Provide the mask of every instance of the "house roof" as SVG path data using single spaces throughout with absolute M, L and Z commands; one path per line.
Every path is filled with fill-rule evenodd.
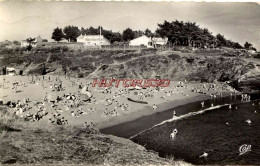
M 16 69 L 12 67 L 11 67 L 9 67 L 5 68 L 9 71 L 12 71 Z
M 151 39 L 145 35 L 143 35 L 141 36 L 136 38 L 130 41 L 134 41 L 142 38 Z
M 94 39 L 95 39 L 99 38 L 100 40 L 100 37 L 108 42 L 110 42 L 107 38 L 102 35 L 81 35 L 76 39 L 79 40 L 77 39 L 82 39 L 94 37 Z

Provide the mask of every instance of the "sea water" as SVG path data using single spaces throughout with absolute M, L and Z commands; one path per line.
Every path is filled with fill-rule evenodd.
M 142 145 L 149 149 L 159 152 L 160 156 L 165 157 L 169 156 L 195 164 L 260 164 L 260 106 L 259 101 L 245 103 L 233 104 L 231 110 L 227 104 L 218 108 L 206 111 L 206 112 L 178 120 L 164 123 L 139 134 L 132 139 L 133 141 Z M 174 129 L 178 130 L 175 139 L 171 139 L 170 135 Z M 200 156 L 205 152 L 209 155 L 206 157 Z M 252 122 L 251 124 L 245 123 L 248 119 Z
M 152 115 L 146 116 L 133 121 L 101 130 L 102 133 L 111 134 L 127 138 L 131 137 L 133 141 L 142 145 L 148 149 L 158 152 L 161 157 L 169 157 L 189 162 L 193 164 L 260 164 L 260 109 L 259 100 L 248 102 L 241 102 L 240 96 L 234 97 L 235 96 L 218 99 L 207 100 L 203 109 L 199 102 L 192 103 Z M 174 129 L 178 130 L 175 139 L 171 139 L 170 135 Z M 177 118 L 171 118 L 174 110 L 177 114 Z M 245 147 L 249 147 L 241 154 L 241 147 Z M 205 151 L 209 155 L 206 157 L 200 157 Z M 246 120 L 250 119 L 252 123 L 249 125 Z M 232 104 L 232 109 L 229 108 L 229 104 Z M 213 102 L 214 107 L 210 108 L 210 107 Z
M 179 116 L 188 114 L 192 112 L 200 111 L 200 110 L 209 108 L 211 106 L 212 102 L 215 106 L 220 105 L 232 103 L 236 103 L 241 102 L 241 98 L 238 96 L 234 96 L 232 97 L 218 98 L 214 98 L 204 101 L 205 105 L 202 109 L 201 104 L 201 102 L 195 102 L 180 106 L 179 106 L 175 108 L 153 114 L 152 115 L 144 116 L 135 120 L 110 127 L 102 129 L 100 131 L 105 134 L 110 134 L 115 135 L 120 137 L 129 138 L 133 136 L 154 126 L 155 125 L 160 123 L 173 117 L 173 112 L 174 110 L 177 114 Z

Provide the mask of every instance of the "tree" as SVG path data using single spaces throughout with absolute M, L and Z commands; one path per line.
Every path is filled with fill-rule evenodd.
M 152 31 L 147 28 L 144 32 L 144 36 L 145 35 L 148 37 L 153 37 L 154 36 L 152 32 L 150 32 Z
M 30 44 L 27 46 L 27 50 L 30 51 L 31 51 L 33 42 L 35 41 L 35 38 L 30 38 L 32 37 L 26 39 L 26 41 Z
M 175 28 L 174 27 L 171 23 L 165 20 L 163 24 L 158 24 L 159 29 L 158 27 L 156 30 L 156 35 L 157 33 L 160 37 L 164 38 L 167 37 L 169 42 L 172 43 L 174 43 L 172 42 L 176 39 L 173 39 L 174 34 L 173 32 Z
M 16 45 L 20 45 L 20 42 L 15 40 L 14 42 L 13 40 L 13 44 Z
M 204 48 L 219 46 L 229 47 L 236 48 L 240 48 L 242 47 L 239 43 L 228 40 L 223 36 L 225 35 L 217 34 L 216 37 L 206 28 L 201 28 L 195 23 L 197 22 L 185 22 L 176 20 L 171 22 L 165 21 L 162 24 L 158 24 L 158 28 L 156 30 L 156 34 L 163 38 L 167 36 L 169 44 L 181 46 L 195 46 L 199 47 Z
M 58 28 L 55 28 L 52 34 L 52 39 L 56 41 L 57 42 L 61 41 L 64 36 L 64 32 L 63 34 L 62 29 L 57 27 Z
M 134 34 L 134 38 L 137 38 L 145 34 L 144 33 L 144 32 L 140 30 L 136 30 L 138 31 L 133 31 L 135 35 Z
M 81 30 L 80 30 L 82 35 L 86 35 L 87 34 L 87 30 L 83 27 L 82 26 Z
M 121 42 L 122 40 L 122 34 L 118 32 L 113 32 L 112 34 L 111 41 L 112 43 L 117 42 Z
M 242 49 L 243 47 L 237 42 L 233 43 L 233 46 L 231 47 L 238 49 Z
M 251 49 L 257 52 L 257 49 L 253 47 Z
M 186 33 L 184 25 L 185 24 L 181 21 L 176 20 L 171 22 L 166 21 L 165 20 L 163 24 L 158 24 L 158 28 L 159 27 L 156 31 L 156 32 L 159 36 L 163 38 L 167 37 L 170 44 L 175 45 L 180 45 L 184 44 L 187 39 L 185 35 Z
M 227 46 L 227 41 L 224 36 L 225 35 L 217 34 L 216 36 L 218 44 L 218 46 Z
M 77 28 L 79 27 L 73 26 L 67 26 L 63 29 L 64 35 L 65 33 L 65 38 L 70 42 L 76 42 L 78 35 L 79 37 L 81 33 L 79 29 Z
M 91 26 L 91 28 L 90 26 L 87 30 L 87 34 L 92 35 L 98 35 L 100 33 L 98 28 L 95 28 Z
M 207 29 L 201 30 L 198 25 L 196 25 L 195 21 L 194 23 L 190 22 L 186 22 L 183 27 L 182 33 L 181 31 L 181 36 L 183 36 L 186 40 L 187 38 L 187 45 L 190 46 L 191 46 L 192 41 L 200 38 L 200 40 L 202 40 L 206 41 L 208 36 L 207 36 L 209 33 Z
M 245 49 L 249 49 L 254 46 L 250 43 L 248 42 L 247 41 L 244 45 Z
M 101 28 L 101 35 L 102 35 L 106 38 L 112 43 L 114 43 L 116 41 L 120 42 L 121 40 L 122 42 L 122 37 L 121 33 L 117 32 L 113 32 L 112 30 L 106 30 L 102 27 L 94 28 L 95 27 L 90 26 L 92 27 L 86 28 L 86 29 L 82 27 L 81 30 L 80 29 L 82 35 L 99 35 L 100 33 L 100 28 Z
M 135 38 L 135 34 L 133 30 L 129 28 L 128 28 L 124 30 L 123 33 L 123 40 L 125 41 L 129 41 Z

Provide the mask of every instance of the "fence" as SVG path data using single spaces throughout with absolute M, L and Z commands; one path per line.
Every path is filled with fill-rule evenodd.
M 147 49 L 147 46 L 143 45 L 136 46 L 126 45 L 101 45 L 103 46 L 97 45 L 93 45 L 91 46 L 85 45 L 82 43 L 55 43 L 47 42 L 49 43 L 45 43 L 44 47 L 46 48 L 51 47 L 62 46 L 66 46 L 70 49 L 77 50 L 96 50 L 100 49 L 105 50 L 136 50 Z M 173 46 L 169 45 L 159 46 L 157 44 L 156 49 L 161 50 L 172 50 L 177 51 L 188 50 L 192 50 L 191 47 L 185 46 Z
M 144 46 L 140 45 L 141 46 L 137 46 L 123 45 L 111 45 L 107 46 L 101 46 L 101 49 L 106 50 L 138 50 L 145 49 L 148 47 Z

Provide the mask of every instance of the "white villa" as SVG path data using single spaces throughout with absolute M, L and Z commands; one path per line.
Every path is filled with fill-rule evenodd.
M 162 39 L 164 38 L 159 38 L 157 37 L 151 38 L 144 35 L 142 36 L 137 38 L 130 41 L 129 45 L 132 46 L 139 46 L 143 45 L 147 47 L 148 48 L 157 48 L 155 47 L 166 45 L 168 41 L 168 39 L 166 38 Z
M 129 45 L 132 46 L 139 46 L 143 45 L 147 47 L 148 48 L 153 48 L 153 41 L 152 43 L 151 38 L 148 37 L 144 35 L 142 36 L 137 38 L 130 41 Z
M 167 43 L 168 42 L 168 38 L 165 38 L 155 37 L 151 39 L 155 47 L 155 48 L 159 46 L 165 46 Z
M 97 46 L 106 45 L 110 45 L 110 41 L 102 35 L 81 35 L 77 38 L 77 42 L 80 43 L 84 43 L 84 45 L 89 46 Z

